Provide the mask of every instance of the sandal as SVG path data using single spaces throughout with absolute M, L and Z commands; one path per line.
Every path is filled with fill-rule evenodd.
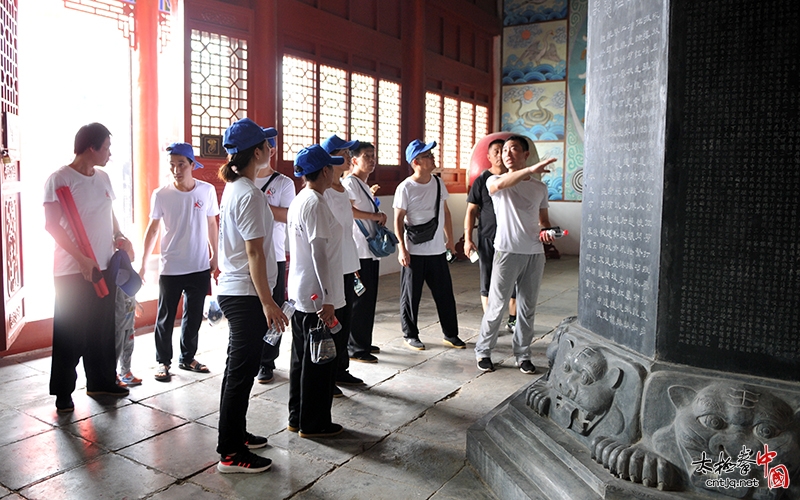
M 160 364 L 157 372 L 155 375 L 155 380 L 162 382 L 169 382 L 171 379 L 171 375 L 169 372 L 170 365 Z
M 198 373 L 210 373 L 210 370 L 203 364 L 199 362 L 194 358 L 190 363 L 179 363 L 179 368 L 181 369 Z

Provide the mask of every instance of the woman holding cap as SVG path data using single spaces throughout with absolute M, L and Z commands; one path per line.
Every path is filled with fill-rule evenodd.
M 267 139 L 278 134 L 274 128 L 262 128 L 247 117 L 231 125 L 224 133 L 224 147 L 229 154 L 228 162 L 220 168 L 219 176 L 227 183 L 223 192 L 220 205 L 220 217 L 218 302 L 229 323 L 229 335 L 228 357 L 221 389 L 219 431 L 217 451 L 222 456 L 216 468 L 223 473 L 241 472 L 252 473 L 265 471 L 271 467 L 271 460 L 254 454 L 248 450 L 266 446 L 267 438 L 250 434 L 246 430 L 246 416 L 250 391 L 259 368 L 263 336 L 271 325 L 282 332 L 288 321 L 270 294 L 276 280 L 277 267 L 272 244 L 273 217 L 265 197 L 253 182 L 259 170 L 268 163 L 271 153 Z
M 330 437 L 342 432 L 342 426 L 331 422 L 331 407 L 335 384 L 336 362 L 316 364 L 311 361 L 309 346 L 310 331 L 316 328 L 320 319 L 329 326 L 336 322 L 335 311 L 345 306 L 341 249 L 343 232 L 324 199 L 324 193 L 331 186 L 334 175 L 333 165 L 341 165 L 345 161 L 341 156 L 331 157 L 319 144 L 300 150 L 295 161 L 295 176 L 305 178 L 305 186 L 290 205 L 287 217 L 287 225 L 291 258 L 288 283 L 288 297 L 296 302 L 296 311 L 292 318 L 292 352 L 290 374 L 289 417 L 288 431 L 299 432 L 300 437 Z M 344 335 L 341 331 L 333 335 Z

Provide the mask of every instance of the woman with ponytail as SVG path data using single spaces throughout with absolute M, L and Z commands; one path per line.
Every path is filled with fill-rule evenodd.
M 277 268 L 272 241 L 273 217 L 266 198 L 253 182 L 258 171 L 266 166 L 270 158 L 270 146 L 267 139 L 277 135 L 275 128 L 263 128 L 246 118 L 236 122 L 225 131 L 224 146 L 229 155 L 228 161 L 220 168 L 219 177 L 226 182 L 220 204 L 220 216 L 218 302 L 229 323 L 228 357 L 221 390 L 219 432 L 217 451 L 221 457 L 216 469 L 224 473 L 242 472 L 247 473 L 263 472 L 270 468 L 272 460 L 252 453 L 251 449 L 265 447 L 267 438 L 247 433 L 246 428 L 246 415 L 251 388 L 259 369 L 263 337 L 269 326 L 282 331 L 289 321 L 274 301 L 271 292 L 277 278 Z

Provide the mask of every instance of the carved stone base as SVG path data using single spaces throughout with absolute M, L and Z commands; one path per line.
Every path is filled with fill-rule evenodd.
M 554 340 L 547 351 L 551 367 L 545 376 L 518 392 L 469 429 L 467 437 L 467 456 L 472 465 L 502 499 L 577 499 L 682 498 L 701 499 L 800 500 L 800 384 L 656 362 L 614 345 L 581 328 L 569 318 L 554 333 Z
M 588 449 L 547 418 L 538 415 L 526 405 L 526 389 L 522 389 L 467 430 L 467 459 L 500 499 L 508 500 L 546 499 L 550 500 L 641 499 L 663 500 L 680 498 L 691 499 L 703 499 L 720 498 L 703 495 L 661 491 L 614 477 L 604 467 L 593 460 Z

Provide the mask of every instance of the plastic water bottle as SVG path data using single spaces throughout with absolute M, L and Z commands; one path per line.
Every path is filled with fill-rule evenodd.
M 280 341 L 283 332 L 279 331 L 274 327 L 270 327 L 263 338 L 264 341 L 269 344 L 274 346 Z M 294 300 L 290 299 L 285 301 L 282 307 L 282 311 L 289 321 L 290 321 L 296 309 Z
M 560 227 L 557 226 L 555 227 L 543 229 L 550 237 L 557 238 L 561 238 L 561 237 L 569 234 L 568 230 L 564 229 L 563 231 Z
M 470 253 L 469 258 L 472 264 L 473 263 L 478 262 L 479 258 L 479 255 L 477 251 L 473 250 Z
M 339 332 L 342 328 L 342 327 L 335 315 L 330 323 L 326 323 L 331 333 L 335 334 Z M 320 309 L 316 305 L 316 300 L 319 298 L 317 294 L 313 294 L 310 298 L 315 304 L 315 308 Z
M 207 311 L 207 317 L 209 324 L 213 326 L 219 323 L 223 317 L 223 314 L 215 299 L 210 299 Z

